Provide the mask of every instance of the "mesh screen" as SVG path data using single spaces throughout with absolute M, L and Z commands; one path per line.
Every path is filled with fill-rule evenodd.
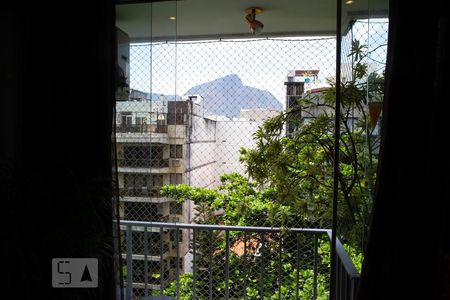
M 116 145 L 118 188 L 120 192 L 120 219 L 136 221 L 215 224 L 223 221 L 224 210 L 220 207 L 196 205 L 192 199 L 179 200 L 160 191 L 166 185 L 184 185 L 225 192 L 221 175 L 237 173 L 248 179 L 248 171 L 241 159 L 240 148 L 253 149 L 258 146 L 257 131 L 267 120 L 290 108 L 302 95 L 331 87 L 335 74 L 335 37 L 316 38 L 264 39 L 132 44 L 130 50 L 129 94 L 116 104 Z M 185 299 L 293 299 L 324 299 L 328 298 L 329 246 L 326 238 L 313 235 L 286 233 L 265 233 L 230 231 L 228 243 L 222 230 L 173 230 L 169 228 L 149 228 L 147 232 L 134 226 L 130 238 L 122 227 L 122 246 L 124 281 L 131 270 L 127 264 L 132 264 L 133 295 L 137 298 L 164 293 L 176 297 L 183 291 L 190 295 Z M 352 41 L 357 39 L 367 47 L 366 63 L 370 72 L 383 73 L 385 64 L 387 37 L 387 21 L 358 21 L 344 38 L 342 76 L 344 81 L 352 78 Z M 302 209 L 311 212 L 309 218 L 297 217 L 291 212 L 288 222 L 283 216 L 267 216 L 264 211 L 258 212 L 257 208 L 246 219 L 250 224 L 227 224 L 236 225 L 331 228 L 330 216 L 315 217 L 313 212 L 317 207 L 330 205 L 331 198 Z M 370 155 L 376 159 L 379 140 L 379 118 L 365 142 Z M 297 126 L 293 123 L 283 128 L 282 136 L 295 131 Z M 250 201 L 257 196 L 243 192 L 242 201 Z M 290 202 L 287 194 L 282 207 L 288 207 Z M 176 284 L 182 273 L 183 283 Z M 228 276 L 231 280 L 227 283 L 222 279 Z M 127 260 L 127 254 L 132 256 L 132 260 Z M 239 211 L 239 202 L 234 206 Z M 366 209 L 370 211 L 370 200 Z

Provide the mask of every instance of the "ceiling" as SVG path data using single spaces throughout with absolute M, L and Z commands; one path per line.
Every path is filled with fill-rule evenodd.
M 336 26 L 336 1 L 332 0 L 191 0 L 169 1 L 142 1 L 118 0 L 116 8 L 116 25 L 130 36 L 132 42 L 144 41 L 217 39 L 226 38 L 253 37 L 245 18 L 245 9 L 254 6 L 261 7 L 264 11 L 255 18 L 265 25 L 259 37 L 308 36 L 334 35 Z M 343 4 L 342 29 L 344 30 L 352 19 L 359 18 L 367 18 L 370 10 L 370 16 L 376 16 L 387 17 L 388 5 L 388 0 L 354 0 L 352 4 Z M 171 16 L 176 16 L 176 20 L 169 20 Z

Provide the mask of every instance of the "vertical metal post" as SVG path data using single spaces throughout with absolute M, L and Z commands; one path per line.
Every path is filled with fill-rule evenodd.
M 144 294 L 146 298 L 148 295 L 148 252 L 148 234 L 147 230 L 148 230 L 147 226 L 144 226 L 144 286 Z
M 259 285 L 260 299 L 264 299 L 264 258 L 264 249 L 265 245 L 264 240 L 264 234 L 262 234 L 261 246 L 260 261 L 260 268 L 259 281 Z
M 296 233 L 296 241 L 297 239 L 296 246 L 296 267 L 295 265 L 296 271 L 296 300 L 300 299 L 299 298 L 299 289 L 300 265 L 300 242 L 299 235 L 300 234 Z
M 117 127 L 117 115 L 116 106 L 114 103 L 113 108 L 113 140 L 112 144 L 114 155 L 114 169 L 113 173 L 115 184 L 113 184 L 113 191 L 114 195 L 113 199 L 115 207 L 114 218 L 117 224 L 116 225 L 115 232 L 112 233 L 116 235 L 116 237 L 114 240 L 114 248 L 117 255 L 119 270 L 118 268 L 119 276 L 120 296 L 120 300 L 124 300 L 124 286 L 123 265 L 121 235 L 122 233 L 120 223 L 120 192 L 119 187 L 118 162 L 117 139 L 116 135 Z
M 163 238 L 164 240 L 163 231 L 163 227 L 160 227 L 160 268 L 160 295 L 162 296 L 164 292 L 164 287 L 163 283 L 164 279 L 164 255 Z
M 196 230 L 194 227 L 193 232 L 193 254 L 193 300 L 197 299 L 196 298 L 196 285 L 197 277 L 196 252 Z
M 330 299 L 335 300 L 337 295 L 336 294 L 336 254 L 337 220 L 338 199 L 339 183 L 339 156 L 340 134 L 340 122 L 341 90 L 341 50 L 342 32 L 341 28 L 342 24 L 342 0 L 337 0 L 336 3 L 337 7 L 336 8 L 336 83 L 335 85 L 336 89 L 335 114 L 334 143 L 333 187 L 333 206 L 331 251 L 330 290 Z
M 342 265 L 340 260 L 338 259 L 337 258 L 336 265 L 336 271 L 337 275 L 336 282 L 337 282 L 336 287 L 336 298 L 339 299 L 345 299 L 343 298 L 342 279 Z
M 127 299 L 131 299 L 133 294 L 132 289 L 133 289 L 132 284 L 132 280 L 133 274 L 132 269 L 133 271 L 132 262 L 132 229 L 131 225 L 127 225 L 126 230 L 126 259 L 127 265 L 126 263 L 127 269 L 127 284 L 126 297 Z
M 244 275 L 243 282 L 243 286 L 244 300 L 248 299 L 247 298 L 247 232 L 244 232 L 244 270 L 243 277 Z
M 229 237 L 229 230 L 227 230 L 225 231 L 226 235 L 226 239 L 225 260 L 225 299 L 229 299 L 229 258 L 230 260 L 229 253 L 230 242 Z
M 281 300 L 281 295 L 282 277 L 281 267 L 282 263 L 282 233 L 280 232 L 279 250 L 278 265 L 278 271 L 277 269 L 278 274 L 278 278 L 277 282 L 278 286 L 278 299 Z
M 318 247 L 317 235 L 315 233 L 314 235 L 314 252 L 313 271 L 313 300 L 316 300 L 317 298 L 317 278 L 318 274 L 317 265 Z
M 179 228 L 177 227 L 175 232 L 176 252 L 176 278 L 177 282 L 176 293 L 177 299 L 179 299 L 180 287 L 180 271 L 179 264 L 180 260 L 179 253 Z
M 209 267 L 208 265 L 209 273 L 209 299 L 212 300 L 213 298 L 212 286 L 213 282 L 212 266 L 213 246 L 212 237 L 212 229 L 210 229 L 209 232 L 210 251 L 209 252 Z

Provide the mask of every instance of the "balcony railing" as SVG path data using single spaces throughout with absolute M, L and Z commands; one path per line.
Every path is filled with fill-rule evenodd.
M 164 168 L 169 167 L 169 159 L 152 159 L 148 158 L 150 159 L 118 159 L 118 166 L 121 167 L 142 168 Z
M 162 222 L 166 223 L 170 220 L 170 216 L 168 215 L 155 214 L 151 214 L 141 213 L 141 215 L 137 214 L 136 212 L 129 213 L 131 214 L 129 215 L 133 215 L 134 219 L 135 220 L 139 222 Z M 122 219 L 129 219 L 130 216 L 125 213 L 125 215 Z M 121 223 L 121 227 L 125 227 L 122 225 Z M 134 229 L 136 228 L 135 226 Z M 141 227 L 136 227 L 139 228 Z
M 155 242 L 150 241 L 148 242 L 151 246 L 148 247 L 146 255 L 148 256 L 147 259 L 150 259 L 155 260 L 155 258 L 160 259 L 160 250 L 159 241 Z M 139 243 L 133 243 L 132 248 L 132 254 L 133 260 L 144 260 L 144 249 L 145 247 Z M 165 254 L 169 252 L 170 251 L 170 247 L 168 242 L 163 242 L 163 253 Z M 126 258 L 127 252 L 126 254 L 126 250 L 122 255 L 123 258 Z
M 357 292 L 359 285 L 360 279 L 360 275 L 347 253 L 343 247 L 339 240 L 336 240 L 336 248 L 337 256 L 336 267 L 337 269 L 336 300 L 355 300 L 357 296 Z M 327 233 L 331 241 L 331 231 L 327 232 Z
M 125 283 L 126 299 L 140 299 L 149 295 L 169 296 L 175 299 L 209 299 L 329 299 L 330 267 L 330 244 L 331 230 L 320 229 L 229 226 L 194 224 L 156 223 L 120 220 L 121 227 L 125 229 L 126 274 Z M 164 275 L 168 270 L 171 276 L 161 281 L 156 291 L 149 281 L 148 267 L 150 254 L 149 249 L 154 249 L 147 240 L 147 234 L 159 232 L 159 255 L 163 261 L 164 251 L 163 242 L 168 230 L 174 230 L 175 241 L 182 230 L 189 232 L 189 240 L 183 242 L 189 249 L 189 255 L 183 255 L 181 245 L 175 242 L 176 255 L 172 260 L 179 262 L 181 257 L 185 260 L 184 269 L 181 263 L 169 264 L 161 263 L 159 272 Z M 351 300 L 355 299 L 359 281 L 359 274 L 339 241 L 337 241 L 337 294 L 339 300 Z M 132 256 L 133 243 L 132 234 L 137 228 L 144 233 L 143 251 L 144 266 L 142 271 L 134 268 Z M 143 274 L 144 282 L 136 282 L 135 272 Z
M 116 132 L 119 133 L 168 133 L 168 126 L 166 125 L 158 125 L 136 124 L 129 124 L 125 125 L 121 124 L 116 126 Z
M 161 193 L 160 191 L 161 187 L 155 187 L 148 189 L 149 188 L 127 187 L 123 187 L 125 188 L 120 188 L 120 196 L 129 197 L 146 197 L 144 198 L 153 197 L 160 197 Z

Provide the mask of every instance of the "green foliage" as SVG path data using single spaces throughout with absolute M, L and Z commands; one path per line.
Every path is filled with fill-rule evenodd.
M 278 204 L 289 206 L 288 210 L 295 213 L 295 218 L 302 220 L 294 226 L 304 226 L 305 223 L 323 227 L 330 227 L 332 215 L 334 148 L 334 118 L 336 90 L 333 84 L 331 88 L 318 95 L 308 95 L 297 100 L 295 105 L 279 115 L 265 122 L 254 135 L 257 146 L 253 149 L 241 149 L 241 160 L 246 166 L 249 176 L 256 181 L 260 188 L 270 188 L 277 193 L 274 198 Z M 340 171 L 338 175 L 339 187 L 339 228 L 343 235 L 354 244 L 359 242 L 359 248 L 364 246 L 361 237 L 367 236 L 372 195 L 377 161 L 373 153 L 377 143 L 367 125 L 367 101 L 381 100 L 383 77 L 374 73 L 367 75 L 367 67 L 365 63 L 367 47 L 355 40 L 352 45 L 353 66 L 352 79 L 341 84 L 340 149 Z M 296 127 L 296 130 L 288 135 L 282 135 L 286 124 Z
M 128 275 L 128 271 L 127 266 L 122 266 L 122 270 L 123 280 L 126 280 Z
M 363 260 L 363 253 L 358 249 L 347 244 L 344 244 L 343 246 L 359 273 L 361 273 Z
M 266 226 L 285 226 L 292 227 L 294 220 L 297 216 L 294 212 L 294 208 L 290 205 L 278 202 L 276 198 L 277 193 L 273 188 L 259 189 L 255 183 L 241 175 L 236 173 L 221 175 L 221 182 L 222 184 L 218 190 L 212 190 L 205 188 L 201 188 L 191 187 L 187 185 L 170 185 L 162 187 L 162 195 L 171 197 L 181 202 L 188 200 L 193 201 L 196 205 L 196 212 L 195 219 L 197 223 L 212 224 L 217 224 L 221 223 L 229 225 Z M 222 211 L 222 214 L 216 214 L 217 211 Z
M 189 300 L 193 299 L 193 289 L 192 291 L 193 284 L 193 276 L 191 273 L 188 273 L 180 275 L 179 286 L 179 295 L 180 297 L 176 299 L 183 300 Z M 177 283 L 178 282 L 174 281 L 170 283 L 170 285 L 164 290 L 164 294 L 176 298 L 177 294 Z
M 350 259 L 358 271 L 360 273 L 361 273 L 363 258 L 363 254 L 359 249 L 348 244 L 343 244 L 343 246 L 345 250 L 349 256 Z M 326 240 L 319 240 L 319 244 L 318 253 L 321 259 L 322 264 L 327 265 L 325 266 L 330 266 L 330 242 Z

